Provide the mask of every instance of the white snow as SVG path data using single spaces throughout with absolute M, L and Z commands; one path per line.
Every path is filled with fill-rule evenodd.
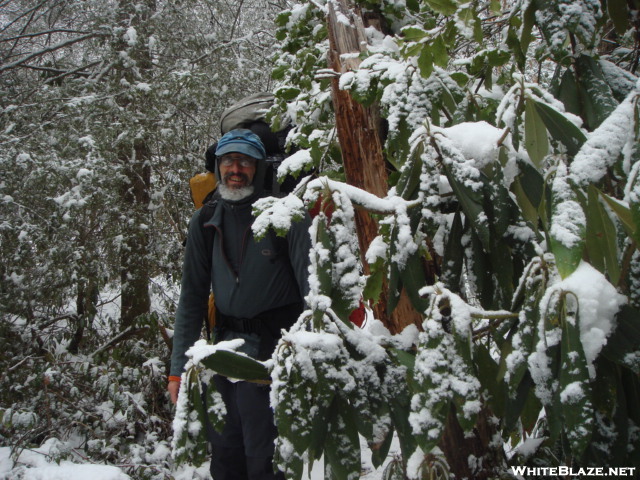
M 61 441 L 55 438 L 50 438 L 41 447 L 34 449 L 24 449 L 18 456 L 15 463 L 11 456 L 11 449 L 7 447 L 0 447 L 0 475 L 10 475 L 21 471 L 21 479 L 26 480 L 128 480 L 132 477 L 123 472 L 119 467 L 87 463 L 79 458 L 77 462 L 63 460 L 57 463 L 54 456 L 61 454 L 60 450 L 65 448 Z M 14 477 L 3 477 L 9 479 Z
M 503 135 L 503 130 L 495 127 L 484 121 L 478 122 L 467 122 L 458 124 L 443 130 L 446 135 L 462 153 L 468 159 L 473 159 L 476 163 L 476 167 L 480 169 L 489 164 L 497 160 L 499 147 L 498 142 Z
M 591 376 L 595 377 L 594 361 L 606 343 L 608 337 L 615 328 L 615 316 L 621 306 L 626 303 L 626 297 L 618 293 L 614 286 L 602 274 L 589 264 L 585 262 L 581 262 L 576 271 L 566 278 L 552 287 L 550 291 L 570 291 L 578 297 L 580 337 Z
M 627 145 L 635 141 L 634 118 L 635 105 L 640 95 L 640 81 L 637 82 L 636 87 L 614 111 L 595 131 L 591 133 L 571 164 L 570 174 L 577 184 L 584 186 L 590 183 L 598 183 L 606 173 L 607 169 L 614 164 Z

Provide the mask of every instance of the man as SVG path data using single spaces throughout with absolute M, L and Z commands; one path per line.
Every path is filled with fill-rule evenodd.
M 253 237 L 251 226 L 254 220 L 251 205 L 264 194 L 263 189 L 266 166 L 264 147 L 259 137 L 248 129 L 231 130 L 221 138 L 216 149 L 216 175 L 219 180 L 216 205 L 205 214 L 208 218 L 199 219 L 206 207 L 196 212 L 190 223 L 183 267 L 182 290 L 176 315 L 171 366 L 168 388 L 173 402 L 177 401 L 179 378 L 186 362 L 185 352 L 199 337 L 210 287 L 214 292 L 216 307 L 216 322 L 214 336 L 216 342 L 240 338 L 245 341 L 240 351 L 260 360 L 269 359 L 283 328 L 290 328 L 303 310 L 303 300 L 308 291 L 308 273 L 310 242 L 308 233 L 309 219 L 293 225 L 285 239 L 268 234 L 259 242 Z M 214 381 L 225 402 L 227 413 L 225 430 L 220 434 L 209 428 L 209 435 L 212 446 L 211 474 L 215 480 L 241 480 L 284 479 L 282 472 L 274 473 L 272 461 L 276 431 L 269 401 L 269 387 L 247 382 L 234 382 L 216 374 Z M 206 240 L 212 233 L 213 242 Z

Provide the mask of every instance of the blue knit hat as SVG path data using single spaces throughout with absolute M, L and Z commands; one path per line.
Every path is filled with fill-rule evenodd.
M 227 132 L 219 141 L 215 153 L 217 157 L 230 153 L 241 153 L 247 155 L 256 159 L 261 160 L 266 158 L 266 152 L 263 144 L 258 136 L 248 129 L 237 129 Z

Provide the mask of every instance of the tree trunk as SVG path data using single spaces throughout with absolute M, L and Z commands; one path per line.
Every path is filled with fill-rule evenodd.
M 439 444 L 440 448 L 444 454 L 451 471 L 455 474 L 455 478 L 465 478 L 477 480 L 486 480 L 499 477 L 499 472 L 504 472 L 506 468 L 506 460 L 501 443 L 492 448 L 494 435 L 499 435 L 497 428 L 497 419 L 490 411 L 484 408 L 479 412 L 476 424 L 472 432 L 465 433 L 458 422 L 456 414 L 456 408 L 452 403 L 443 436 Z
M 91 278 L 80 280 L 77 285 L 76 308 L 76 314 L 72 319 L 75 324 L 75 331 L 67 348 L 70 353 L 77 354 L 81 343 L 84 337 L 85 328 L 91 324 L 97 312 L 96 306 L 99 294 L 99 289 L 97 283 Z
M 149 191 L 150 187 L 150 152 L 145 142 L 137 143 L 128 156 L 121 155 L 120 160 L 125 164 L 126 182 L 123 196 L 124 208 L 129 210 L 128 217 L 124 227 L 124 238 L 121 255 L 121 331 L 133 325 L 136 318 L 150 311 L 149 279 L 148 242 L 149 205 L 150 199 Z
M 336 120 L 336 126 L 341 147 L 347 183 L 383 198 L 387 195 L 388 177 L 384 158 L 379 126 L 379 116 L 375 107 L 365 107 L 353 100 L 349 92 L 339 89 L 339 80 L 335 77 L 332 81 L 332 94 Z M 329 3 L 328 27 L 330 44 L 329 65 L 334 71 L 340 74 L 356 68 L 361 62 L 351 54 L 365 50 L 367 44 L 362 17 L 358 11 L 355 15 L 344 0 L 339 0 L 340 12 L 335 11 L 333 3 Z M 388 287 L 385 281 L 379 301 L 373 308 L 375 317 L 382 321 L 392 333 L 398 333 L 411 323 L 421 329 L 422 317 L 413 307 L 403 288 L 397 307 L 391 312 L 387 311 L 388 295 Z M 370 274 L 369 266 L 364 257 L 369 246 L 378 233 L 378 225 L 368 212 L 357 208 L 355 218 L 362 263 L 365 274 Z M 338 14 L 351 19 L 351 26 L 338 20 Z
M 124 138 L 118 146 L 118 160 L 121 165 L 124 176 L 122 198 L 126 219 L 123 223 L 123 241 L 121 253 L 121 331 L 131 327 L 137 317 L 150 312 L 149 280 L 150 276 L 148 256 L 148 235 L 151 176 L 151 152 L 148 141 L 146 124 L 149 113 L 146 109 L 146 102 L 140 97 L 135 97 L 135 93 L 128 92 L 118 101 L 122 107 L 123 117 L 119 123 L 129 130 Z M 148 23 L 156 7 L 155 0 L 148 0 L 137 4 L 124 0 L 120 0 L 118 7 L 118 16 L 124 32 L 131 27 L 135 29 L 138 40 L 132 45 L 124 41 L 124 37 L 117 40 L 114 46 L 117 55 L 124 50 L 135 65 L 121 65 L 116 76 L 131 85 L 141 81 L 151 82 L 152 64 L 148 44 L 143 38 L 149 38 Z

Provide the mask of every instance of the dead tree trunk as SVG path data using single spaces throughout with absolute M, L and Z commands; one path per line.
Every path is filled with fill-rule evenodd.
M 379 117 L 375 107 L 365 107 L 354 100 L 348 92 L 340 89 L 338 79 L 334 78 L 332 82 L 332 94 L 336 120 L 336 126 L 341 148 L 347 183 L 384 198 L 387 194 L 387 173 L 379 131 Z M 328 27 L 330 44 L 329 65 L 334 71 L 340 74 L 356 68 L 360 62 L 358 58 L 354 58 L 353 53 L 360 53 L 367 45 L 362 18 L 358 11 L 355 15 L 344 0 L 338 0 L 341 12 L 336 12 L 333 3 L 329 3 Z M 413 307 L 407 295 L 403 290 L 398 304 L 392 313 L 387 311 L 388 288 L 385 281 L 380 299 L 373 308 L 375 316 L 393 333 L 401 332 L 407 325 L 414 324 L 421 329 L 422 317 Z M 364 257 L 369 246 L 378 233 L 378 225 L 368 212 L 358 208 L 355 217 L 360 251 L 365 274 L 369 274 L 369 267 Z M 345 16 L 351 20 L 350 26 L 338 20 L 338 15 Z

